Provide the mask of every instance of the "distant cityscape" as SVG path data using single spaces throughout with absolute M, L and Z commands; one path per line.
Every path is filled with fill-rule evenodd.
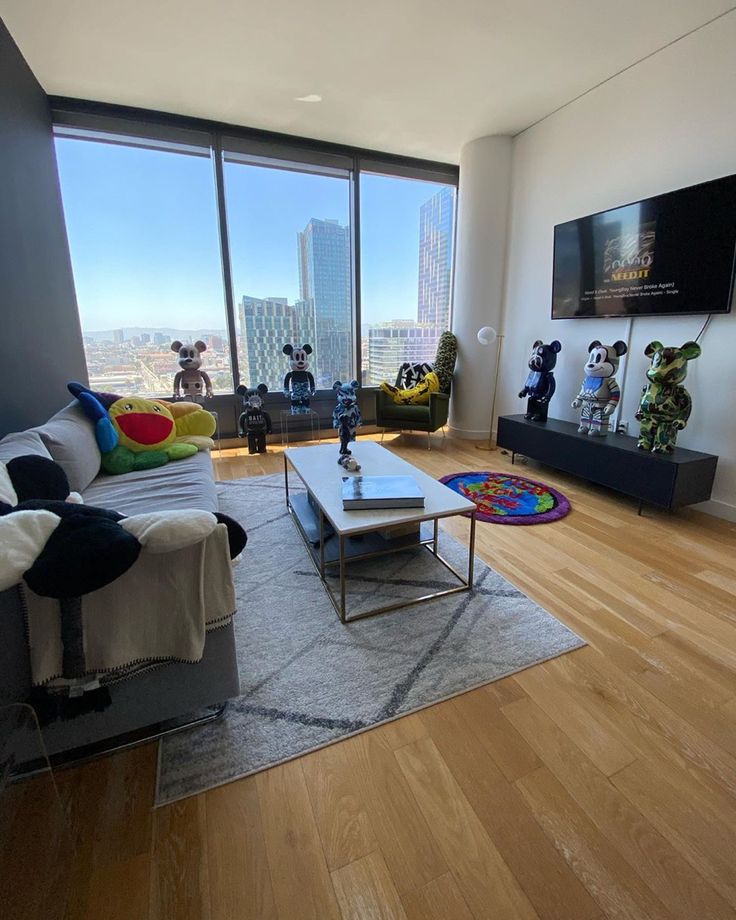
M 353 315 L 351 289 L 350 228 L 336 220 L 312 218 L 297 236 L 300 299 L 289 305 L 287 297 L 242 295 L 237 304 L 237 349 L 241 381 L 252 387 L 265 382 L 270 390 L 280 390 L 289 362 L 281 350 L 287 342 L 313 345 L 311 368 L 318 389 L 330 388 L 335 380 L 351 377 Z M 449 325 L 453 240 L 454 188 L 444 187 L 420 207 L 416 319 L 397 319 L 361 326 L 362 385 L 375 385 L 384 380 L 393 381 L 402 362 L 432 362 L 440 335 Z M 186 342 L 201 339 L 207 344 L 203 365 L 212 380 L 215 392 L 233 392 L 228 334 L 225 329 L 179 329 L 161 326 L 146 328 L 137 327 L 85 332 L 84 341 L 91 388 L 134 395 L 169 395 L 178 364 L 169 344 L 176 339 Z

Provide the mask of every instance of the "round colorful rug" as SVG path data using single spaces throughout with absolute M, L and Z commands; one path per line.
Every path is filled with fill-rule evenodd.
M 478 510 L 477 517 L 481 520 L 499 524 L 526 525 L 552 522 L 565 516 L 571 509 L 569 501 L 563 494 L 548 485 L 522 477 L 497 472 L 477 471 L 450 474 L 439 479 L 447 486 L 475 503 Z

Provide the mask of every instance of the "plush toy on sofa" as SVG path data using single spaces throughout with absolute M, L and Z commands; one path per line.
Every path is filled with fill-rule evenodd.
M 356 389 L 359 385 L 357 380 L 344 384 L 338 380 L 333 385 L 333 389 L 336 393 L 337 403 L 333 413 L 333 427 L 338 430 L 340 441 L 340 447 L 338 463 L 343 466 L 351 455 L 349 443 L 356 440 L 356 429 L 362 424 L 362 420 L 358 404 Z
M 687 390 L 681 384 L 687 376 L 688 362 L 702 355 L 700 346 L 694 341 L 686 342 L 681 348 L 665 347 L 658 341 L 651 341 L 643 353 L 652 360 L 646 375 L 649 382 L 643 389 L 639 408 L 635 416 L 640 422 L 640 433 L 637 446 L 643 450 L 667 454 L 672 453 L 675 447 L 678 433 L 686 427 L 692 408 L 692 400 Z
M 588 360 L 584 366 L 585 376 L 579 394 L 572 403 L 573 408 L 582 407 L 579 432 L 586 432 L 591 436 L 605 437 L 609 430 L 609 417 L 616 410 L 620 397 L 620 389 L 614 377 L 619 365 L 619 358 L 627 352 L 627 345 L 622 341 L 617 341 L 611 346 L 604 346 L 597 339 L 590 343 Z
M 85 413 L 95 426 L 96 439 L 102 456 L 102 469 L 109 474 L 120 474 L 161 466 L 171 461 L 193 456 L 197 451 L 215 447 L 211 437 L 215 430 L 216 422 L 214 416 L 195 403 L 171 403 L 139 397 L 121 397 L 114 394 L 95 393 L 80 383 L 73 382 L 68 385 L 69 391 L 77 398 Z
M 175 376 L 173 390 L 174 399 L 182 398 L 199 399 L 204 397 L 213 398 L 213 391 L 211 381 L 207 373 L 201 369 L 202 360 L 201 355 L 207 348 L 206 344 L 201 340 L 188 344 L 183 344 L 177 340 L 171 343 L 171 350 L 179 354 L 178 362 L 181 369 Z
M 519 394 L 519 398 L 528 397 L 527 408 L 525 418 L 543 422 L 547 421 L 549 403 L 555 391 L 556 385 L 553 370 L 556 365 L 557 355 L 561 350 L 561 343 L 555 339 L 547 346 L 540 340 L 536 340 L 532 347 L 532 352 L 528 365 L 530 370 L 523 388 Z
M 272 433 L 272 424 L 270 414 L 263 409 L 263 398 L 268 392 L 267 386 L 261 382 L 256 389 L 249 389 L 242 385 L 238 386 L 236 391 L 243 399 L 244 410 L 239 417 L 239 437 L 247 437 L 249 454 L 266 453 L 266 435 Z
M 220 523 L 227 527 L 231 559 L 241 553 L 247 541 L 246 533 L 238 523 L 225 515 L 198 510 L 153 512 L 127 517 L 115 511 L 67 501 L 69 484 L 63 469 L 51 459 L 31 455 L 17 457 L 5 464 L 0 462 L 0 562 L 0 592 L 23 582 L 39 596 L 59 599 L 63 653 L 63 677 L 71 680 L 86 674 L 81 597 L 105 586 L 121 576 L 134 564 L 143 548 L 152 553 L 164 553 L 184 548 L 204 540 Z
M 313 353 L 311 345 L 305 344 L 300 347 L 287 344 L 283 346 L 283 353 L 290 358 L 290 370 L 285 376 L 283 386 L 284 396 L 290 399 L 291 407 L 290 414 L 310 414 L 310 399 L 316 391 L 313 375 L 309 370 L 309 355 Z

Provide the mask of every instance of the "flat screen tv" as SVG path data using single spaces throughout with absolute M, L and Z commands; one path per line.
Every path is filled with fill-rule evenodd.
M 557 225 L 554 230 L 552 319 L 595 317 L 722 313 L 730 312 L 733 294 L 736 247 L 736 175 L 689 187 Z

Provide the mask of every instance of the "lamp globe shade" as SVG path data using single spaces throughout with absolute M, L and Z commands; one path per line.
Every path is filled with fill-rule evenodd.
M 488 346 L 494 343 L 499 335 L 494 328 L 490 326 L 484 326 L 478 331 L 477 336 L 479 343 L 485 346 Z

